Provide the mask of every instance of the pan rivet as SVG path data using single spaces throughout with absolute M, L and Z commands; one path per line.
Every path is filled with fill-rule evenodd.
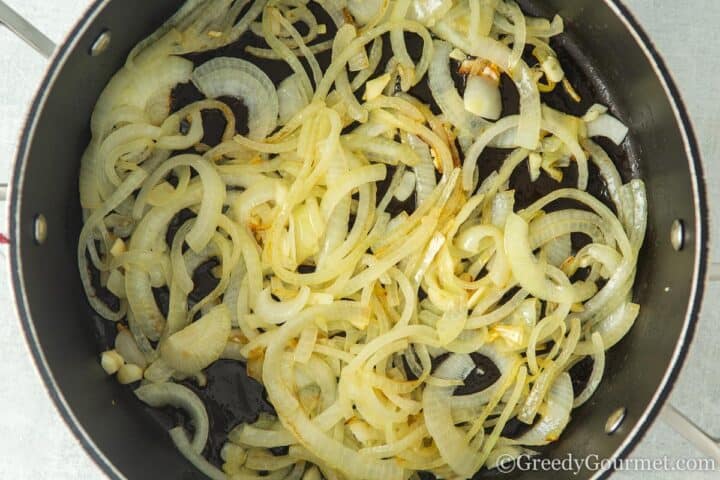
M 685 233 L 684 225 L 682 220 L 677 219 L 672 222 L 670 238 L 672 247 L 676 251 L 681 251 L 684 245 Z
M 34 220 L 34 228 L 33 232 L 34 238 L 37 243 L 41 245 L 46 241 L 48 234 L 47 222 L 46 217 L 42 214 L 38 214 Z
M 608 418 L 605 425 L 605 433 L 610 434 L 616 432 L 623 422 L 626 416 L 627 410 L 625 407 L 620 407 L 611 414 Z
M 92 45 L 90 49 L 90 56 L 98 56 L 105 52 L 109 46 L 111 41 L 112 36 L 110 31 L 106 30 L 101 33 L 97 38 Z

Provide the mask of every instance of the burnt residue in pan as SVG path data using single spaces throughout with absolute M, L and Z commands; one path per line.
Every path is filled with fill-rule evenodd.
M 246 375 L 245 366 L 239 362 L 225 360 L 217 362 L 206 370 L 208 386 L 201 388 L 191 381 L 182 382 L 203 398 L 211 421 L 211 435 L 205 454 L 216 465 L 221 464 L 220 451 L 229 431 L 240 423 L 254 421 L 261 412 L 273 412 L 261 385 Z M 570 81 L 582 98 L 582 102 L 576 103 L 558 86 L 553 92 L 543 94 L 542 100 L 552 107 L 581 116 L 592 103 L 602 103 L 618 114 L 608 88 L 592 67 L 589 60 L 582 56 L 583 49 L 570 34 L 562 34 L 551 42 Z M 521 208 L 560 186 L 575 186 L 577 172 L 574 166 L 567 168 L 562 182 L 558 183 L 543 174 L 536 182 L 530 182 L 528 168 L 522 164 L 511 177 L 510 185 L 515 191 L 516 207 Z M 186 55 L 196 66 L 218 56 L 251 58 L 276 84 L 292 72 L 284 62 L 252 58 L 245 51 L 246 45 L 265 46 L 254 35 L 246 34 L 239 41 L 220 50 Z M 639 176 L 637 150 L 631 136 L 619 147 L 604 139 L 596 139 L 615 162 L 624 181 Z M 497 367 L 486 357 L 475 354 L 474 359 L 478 365 L 477 374 L 464 386 L 455 391 L 456 395 L 470 394 L 488 387 L 498 374 Z M 210 110 L 202 113 L 205 132 L 203 143 L 212 146 L 218 143 L 227 124 L 219 111 Z M 216 263 L 208 262 L 195 273 L 196 289 L 190 296 L 189 301 L 192 305 L 215 287 L 217 280 L 209 272 Z M 175 111 L 204 97 L 191 82 L 177 86 L 171 93 L 171 109 Z M 144 409 L 164 429 L 180 424 L 192 428 L 180 412 L 170 409 Z M 510 151 L 488 148 L 478 164 L 482 179 L 498 168 Z M 116 332 L 115 325 L 94 315 L 96 335 L 99 347 L 104 350 L 112 347 Z M 517 112 L 518 97 L 516 89 L 507 76 L 502 76 L 503 115 Z M 576 394 L 583 389 L 592 367 L 592 360 L 582 360 L 570 370 Z M 241 101 L 231 98 L 221 98 L 235 114 L 239 134 L 246 132 L 247 110 Z M 591 163 L 589 191 L 610 206 L 606 188 Z M 412 89 L 411 93 L 438 110 L 432 99 L 425 81 Z M 513 419 L 505 426 L 504 435 L 517 437 L 530 427 Z M 534 2 L 525 0 L 519 3 L 528 14 L 552 17 Z M 193 215 L 189 210 L 175 218 L 167 235 L 168 243 L 182 223 Z M 414 209 L 414 200 L 404 202 L 392 201 L 390 210 L 393 214 Z M 418 37 L 408 34 L 407 41 L 410 54 L 418 53 L 420 44 Z M 167 288 L 155 291 L 160 308 L 167 309 Z M 320 24 L 332 25 L 331 21 L 321 9 L 313 8 Z M 98 294 L 110 304 L 118 299 L 104 289 L 98 288 Z M 328 52 L 317 56 L 322 67 L 329 64 L 330 56 Z M 475 478 L 494 476 L 496 472 L 482 471 Z M 389 41 L 385 41 L 385 60 L 390 57 Z M 99 273 L 93 272 L 93 283 L 99 288 Z M 458 76 L 456 81 L 460 90 L 464 88 L 464 80 Z M 434 478 L 431 474 L 421 473 L 420 478 Z M 334 32 L 328 32 L 320 41 L 331 37 Z M 378 198 L 384 193 L 380 187 Z M 388 180 L 381 187 L 387 188 Z

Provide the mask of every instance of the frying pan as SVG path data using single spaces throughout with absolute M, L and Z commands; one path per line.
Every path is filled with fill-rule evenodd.
M 60 47 L 55 49 L 49 40 L 0 2 L 0 20 L 46 55 L 52 53 L 49 68 L 34 101 L 25 126 L 12 177 L 9 196 L 9 225 L 11 273 L 18 313 L 38 368 L 58 410 L 89 454 L 111 478 L 201 478 L 175 450 L 164 431 L 163 420 L 153 416 L 136 401 L 130 391 L 106 376 L 98 364 L 98 351 L 107 345 L 108 325 L 92 313 L 84 297 L 75 262 L 76 244 L 81 225 L 77 179 L 80 157 L 89 140 L 89 118 L 99 94 L 135 44 L 154 30 L 180 6 L 181 0 L 97 0 Z M 701 300 L 707 260 L 707 212 L 699 153 L 687 115 L 667 70 L 649 40 L 623 6 L 615 0 L 547 0 L 542 2 L 520 1 L 527 14 L 547 16 L 558 12 L 566 21 L 567 32 L 555 44 L 573 82 L 594 100 L 610 106 L 613 113 L 631 128 L 629 140 L 611 152 L 626 178 L 640 175 L 646 182 L 650 209 L 647 238 L 639 260 L 634 301 L 642 305 L 640 316 L 631 332 L 607 354 L 605 379 L 591 400 L 573 413 L 573 419 L 561 438 L 542 453 L 551 458 L 596 456 L 613 460 L 627 455 L 660 411 L 687 352 Z M 223 386 L 223 394 L 209 399 L 211 417 L 244 417 L 262 407 L 262 394 L 249 384 L 238 367 L 219 365 L 226 370 L 210 382 Z M 713 454 L 718 447 L 671 408 L 665 415 Z M 581 469 L 576 478 L 601 478 L 611 473 L 611 463 L 596 471 Z M 517 472 L 513 478 L 556 478 L 556 472 Z M 498 475 L 492 472 L 481 472 L 480 477 Z

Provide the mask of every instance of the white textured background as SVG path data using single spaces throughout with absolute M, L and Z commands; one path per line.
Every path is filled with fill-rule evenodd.
M 85 453 L 56 412 L 33 366 L 14 311 L 4 275 L 0 275 L 0 479 L 25 479 L 52 478 L 56 480 L 103 479 L 103 475 Z M 720 60 L 720 33 L 716 30 L 720 20 L 720 0 L 625 0 L 668 64 L 689 109 L 701 147 L 713 219 L 711 233 L 713 240 L 718 232 L 713 200 L 720 197 L 720 173 L 714 170 L 720 157 Z M 671 402 L 714 435 L 720 437 L 720 382 L 716 365 L 720 355 L 720 284 L 707 287 L 701 320 L 688 359 L 671 397 Z M 0 181 L 6 181 L 13 161 L 21 128 L 27 110 L 44 71 L 45 60 L 6 30 L 0 27 Z M 56 42 L 61 41 L 92 0 L 5 0 Z M 658 420 L 632 455 L 643 458 L 674 457 L 701 457 L 699 453 Z M 638 472 L 616 474 L 613 478 L 634 480 L 647 478 L 668 480 L 720 478 L 719 473 Z M 712 241 L 711 260 L 720 261 L 720 246 Z M 5 270 L 4 251 L 0 251 L 0 262 Z M 3 211 L 0 226 L 6 225 Z

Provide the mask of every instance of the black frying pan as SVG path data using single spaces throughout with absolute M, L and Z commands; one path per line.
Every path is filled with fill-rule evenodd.
M 113 327 L 92 312 L 85 300 L 76 269 L 75 252 L 81 221 L 77 183 L 80 157 L 89 140 L 89 118 L 99 94 L 134 45 L 160 25 L 181 4 L 181 0 L 97 0 L 56 52 L 28 117 L 12 179 L 10 201 L 11 270 L 18 311 L 39 370 L 62 416 L 92 457 L 112 478 L 201 478 L 175 450 L 165 432 L 167 426 L 182 419 L 145 410 L 128 390 L 106 376 L 98 364 L 98 352 L 106 347 Z M 696 143 L 685 111 L 669 75 L 653 47 L 624 7 L 614 0 L 520 1 L 527 14 L 550 16 L 557 12 L 566 20 L 566 32 L 554 44 L 573 84 L 579 88 L 585 102 L 578 106 L 557 95 L 544 100 L 578 114 L 594 101 L 611 106 L 612 112 L 631 128 L 629 139 L 619 148 L 609 149 L 626 179 L 638 175 L 646 181 L 650 208 L 648 235 L 639 261 L 634 300 L 642 305 L 640 318 L 624 340 L 608 352 L 605 380 L 591 400 L 573 413 L 573 420 L 559 440 L 543 452 L 552 459 L 572 454 L 576 457 L 618 458 L 626 455 L 642 436 L 662 406 L 687 350 L 701 298 L 706 263 L 707 217 L 702 174 Z M 269 409 L 260 387 L 247 379 L 240 364 L 221 361 L 210 369 L 210 387 L 203 392 L 214 425 L 233 426 L 231 422 L 252 419 L 260 409 Z M 548 186 L 526 182 L 519 176 L 516 187 L 527 202 Z M 516 478 L 557 478 L 554 472 L 515 473 Z M 175 90 L 175 106 L 190 100 L 191 91 Z M 217 429 L 209 450 L 212 458 L 225 432 Z M 583 470 L 575 478 L 603 477 L 609 472 Z M 52 50 L 42 39 L 36 41 L 40 50 Z M 505 109 L 513 109 L 512 93 L 506 99 Z M 34 32 L 16 28 L 32 40 Z M 583 371 L 576 371 L 575 381 L 582 382 Z M 270 76 L 279 74 L 275 67 L 268 67 Z M 601 184 L 591 187 L 601 194 Z M 498 475 L 484 472 L 479 477 Z

